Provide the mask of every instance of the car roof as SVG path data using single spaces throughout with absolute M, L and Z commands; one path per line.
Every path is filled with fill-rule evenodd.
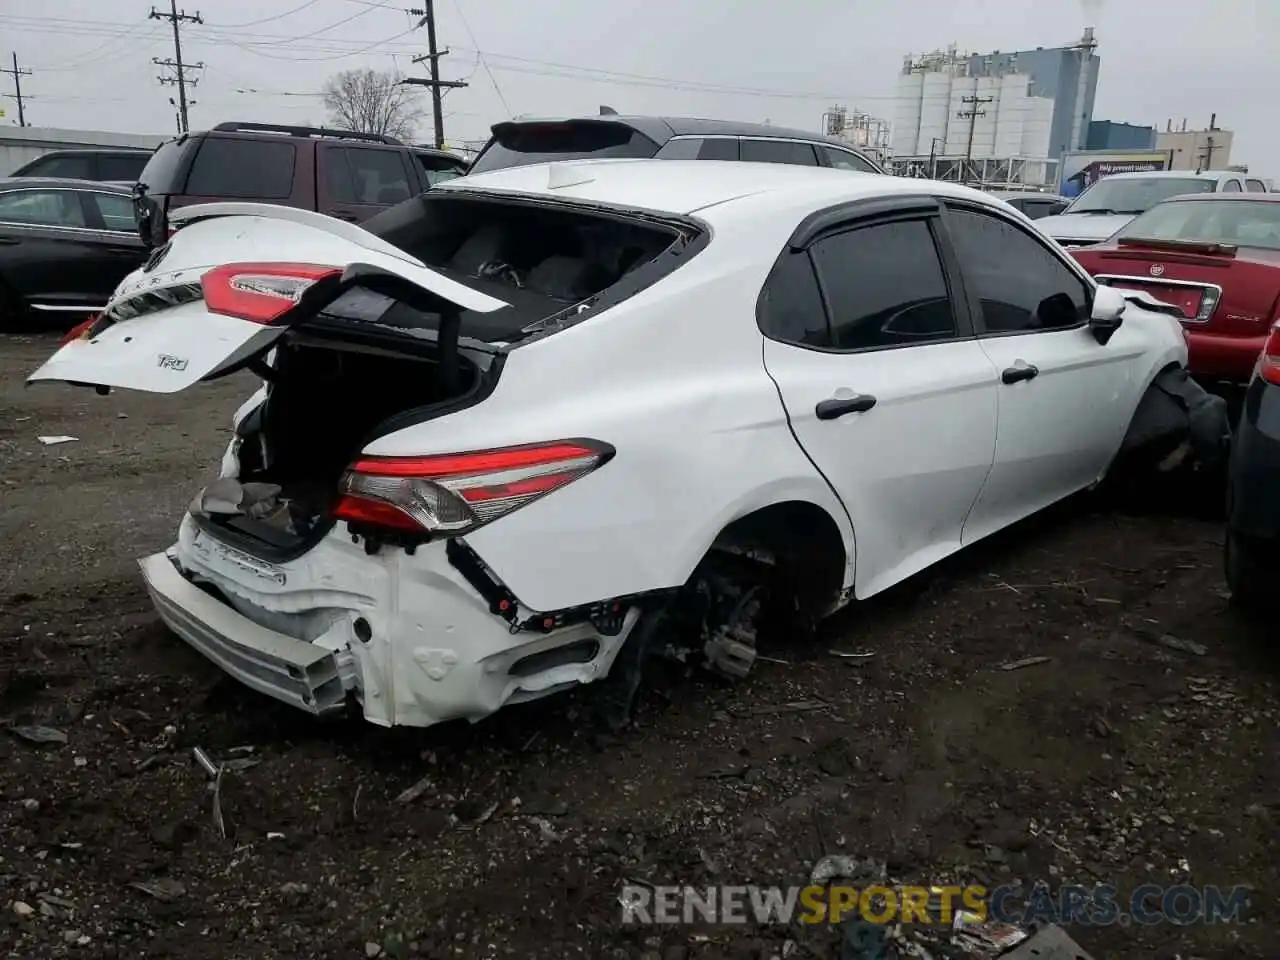
M 849 150 L 859 150 L 857 146 L 848 141 L 818 133 L 768 124 L 729 120 L 683 117 L 620 115 L 610 114 L 599 116 L 526 117 L 504 122 L 495 126 L 582 121 L 622 124 L 628 126 L 655 141 L 660 145 L 677 136 L 722 136 L 787 138 L 827 144 Z
M 0 190 L 14 188 L 67 188 L 83 190 L 90 189 L 100 192 L 118 193 L 127 196 L 131 194 L 131 186 L 123 185 L 116 183 L 69 178 L 35 177 L 0 177 Z
M 1001 208 L 1000 201 L 981 191 L 961 185 L 820 167 L 783 164 L 718 161 L 635 159 L 594 159 L 532 164 L 473 174 L 438 185 L 434 190 L 478 191 L 597 203 L 660 213 L 686 215 L 748 199 L 764 208 L 816 210 L 848 201 L 879 196 L 921 194 L 975 199 L 992 208 Z M 553 186 L 552 174 L 564 186 Z
M 112 154 L 137 154 L 148 155 L 153 151 L 146 148 L 123 146 L 63 149 L 48 151 L 32 159 L 35 160 L 53 157 Z

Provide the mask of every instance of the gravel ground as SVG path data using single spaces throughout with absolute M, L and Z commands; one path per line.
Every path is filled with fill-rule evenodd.
M 1086 496 L 1055 510 L 829 622 L 818 642 L 779 650 L 736 687 L 697 677 L 663 675 L 645 690 L 634 729 L 612 738 L 587 730 L 573 695 L 512 710 L 479 725 L 387 732 L 354 721 L 320 725 L 226 681 L 158 624 L 136 573 L 135 558 L 166 545 L 186 503 L 218 463 L 231 413 L 255 384 L 241 377 L 174 397 L 111 395 L 21 382 L 56 341 L 37 336 L 0 338 L 0 725 L 46 724 L 66 732 L 67 742 L 41 745 L 0 734 L 0 951 L 14 957 L 597 957 L 660 959 L 837 955 L 831 931 L 814 927 L 624 928 L 616 898 L 627 877 L 658 883 L 801 883 L 821 855 L 842 852 L 885 860 L 893 877 L 924 883 L 962 875 L 986 881 L 1112 882 L 1124 892 L 1146 882 L 1253 886 L 1249 923 L 1227 926 L 1071 929 L 1096 958 L 1274 957 L 1280 887 L 1280 770 L 1276 745 L 1277 667 L 1262 626 L 1239 620 L 1224 600 L 1220 524 L 1165 510 L 1121 514 Z M 194 745 L 220 756 L 249 745 L 258 764 L 226 774 L 218 792 L 226 836 L 215 826 L 209 782 L 190 758 Z M 44 447 L 37 435 L 72 434 L 77 442 Z M 1032 656 L 1051 659 L 1011 671 L 1000 666 Z M 1192 643 L 1176 650 L 1153 641 L 1167 634 Z M 409 802 L 395 798 L 425 777 L 425 789 Z M 831 649 L 873 654 L 855 659 L 832 656 Z

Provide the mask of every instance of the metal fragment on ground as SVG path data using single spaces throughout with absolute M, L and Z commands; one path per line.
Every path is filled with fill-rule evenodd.
M 1034 656 L 1001 664 L 1001 669 L 1005 671 L 1013 671 L 1036 665 L 1047 663 L 1052 661 L 1053 657 L 1043 656 Z
M 51 727 L 36 725 L 10 727 L 11 734 L 32 743 L 43 744 L 62 744 L 68 742 L 68 736 L 64 731 Z

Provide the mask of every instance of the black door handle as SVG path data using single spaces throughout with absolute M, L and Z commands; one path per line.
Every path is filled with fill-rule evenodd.
M 870 395 L 856 395 L 848 398 L 832 398 L 821 401 L 816 405 L 815 412 L 818 420 L 833 420 L 850 413 L 865 412 L 873 408 L 877 401 L 875 397 Z
M 1037 367 L 1033 365 L 1027 364 L 1028 365 L 1017 366 L 1006 368 L 1001 375 L 1002 382 L 1005 384 L 1012 384 L 1024 381 L 1028 381 L 1036 377 L 1039 372 Z
M 0 245 L 10 246 L 11 245 L 18 245 L 22 242 L 19 239 L 11 237 L 0 237 Z

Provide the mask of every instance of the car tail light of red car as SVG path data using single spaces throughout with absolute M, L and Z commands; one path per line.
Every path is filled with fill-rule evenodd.
M 1267 382 L 1276 385 L 1280 385 L 1280 322 L 1277 322 L 1272 328 L 1268 338 L 1263 348 L 1259 361 L 1259 375 Z
M 465 453 L 416 457 L 364 457 L 352 464 L 342 479 L 334 516 L 350 523 L 388 528 L 409 533 L 445 533 L 455 535 L 503 516 L 589 474 L 611 459 L 615 451 L 610 445 L 591 440 L 566 440 Z
M 84 338 L 95 323 L 101 316 L 100 312 L 94 314 L 69 330 L 62 338 L 59 345 L 63 346 L 76 340 Z

